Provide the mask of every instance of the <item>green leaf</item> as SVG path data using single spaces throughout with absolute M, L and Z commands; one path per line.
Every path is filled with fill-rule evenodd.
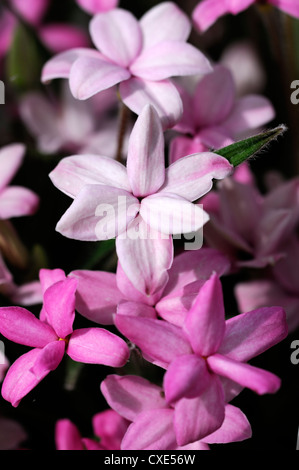
M 263 132 L 244 140 L 235 143 L 223 148 L 214 151 L 214 152 L 224 157 L 235 167 L 250 158 L 257 155 L 260 151 L 264 149 L 270 142 L 276 139 L 288 129 L 283 125 L 277 127 Z
M 115 239 L 110 239 L 104 241 L 98 242 L 96 248 L 92 253 L 90 257 L 86 262 L 82 269 L 91 269 L 95 266 L 107 256 L 113 252 L 115 251 Z

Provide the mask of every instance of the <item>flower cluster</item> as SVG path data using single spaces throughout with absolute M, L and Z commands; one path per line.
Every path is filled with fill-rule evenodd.
M 215 60 L 191 39 L 191 32 L 201 35 L 222 15 L 239 13 L 256 1 L 201 1 L 190 16 L 173 1 L 160 2 L 138 17 L 115 0 L 77 0 L 73 6 L 89 26 L 52 23 L 49 1 L 27 1 L 7 0 L 1 14 L 0 58 L 5 67 L 10 48 L 17 47 L 16 35 L 24 28 L 47 53 L 40 68 L 39 87 L 29 86 L 12 96 L 12 121 L 23 137 L 1 146 L 0 158 L 0 333 L 8 352 L 0 351 L 1 398 L 19 410 L 52 379 L 63 392 L 76 393 L 82 369 L 98 381 L 98 409 L 85 415 L 92 428 L 88 436 L 78 423 L 90 394 L 88 382 L 76 407 L 77 413 L 58 412 L 47 435 L 57 450 L 210 450 L 214 444 L 227 444 L 249 440 L 252 436 L 251 423 L 237 400 L 245 388 L 249 396 L 279 393 L 282 381 L 277 368 L 264 366 L 255 358 L 276 346 L 299 327 L 298 258 L 299 191 L 298 178 L 268 177 L 268 188 L 262 191 L 248 160 L 286 128 L 262 129 L 276 118 L 276 107 L 257 89 L 240 95 L 235 70 L 228 61 Z M 37 217 L 40 231 L 54 232 L 55 258 L 47 258 L 48 245 L 39 240 L 33 250 L 27 251 L 10 220 L 24 215 Z M 0 448 L 20 448 L 28 437 L 21 423 L 0 416 Z M 27 153 L 32 156 L 25 163 L 46 174 L 46 183 L 36 183 L 33 189 L 13 181 Z M 299 1 L 268 1 L 284 13 L 299 18 Z M 88 246 L 93 254 L 90 260 L 83 247 Z M 64 262 L 65 251 L 69 252 L 70 262 Z

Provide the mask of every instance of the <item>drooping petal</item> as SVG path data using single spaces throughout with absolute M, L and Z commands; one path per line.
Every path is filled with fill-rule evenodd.
M 83 316 L 96 323 L 104 325 L 113 325 L 113 314 L 116 314 L 117 305 L 123 298 L 123 297 L 116 284 L 116 277 L 114 273 L 97 271 L 81 270 L 76 270 L 71 272 L 69 276 L 74 277 L 78 281 L 76 293 L 76 310 Z
M 171 409 L 159 409 L 157 410 L 152 410 L 141 413 L 134 422 L 129 427 L 122 441 L 121 450 L 166 450 L 176 448 L 176 439 L 174 431 L 173 421 L 174 411 Z
M 222 342 L 225 331 L 225 316 L 222 286 L 219 278 L 217 274 L 213 274 L 205 283 L 201 288 L 195 302 L 186 317 L 184 324 L 184 329 L 188 336 L 193 349 L 198 354 L 205 357 L 216 352 Z
M 126 375 L 122 376 L 114 375 L 108 375 L 102 382 L 100 386 L 102 393 L 110 407 L 129 421 L 135 421 L 140 413 L 154 409 L 162 409 L 167 407 L 163 394 L 162 388 L 150 382 L 145 378 L 135 375 Z
M 4 399 L 10 402 L 12 406 L 17 407 L 22 399 L 36 386 L 37 386 L 44 377 L 37 377 L 31 370 L 39 356 L 41 352 L 41 349 L 35 348 L 21 356 L 12 364 L 7 373 L 3 382 L 1 392 Z M 47 375 L 49 371 L 44 374 Z
M 258 394 L 261 395 L 268 393 L 276 393 L 280 387 L 281 383 L 281 379 L 272 373 L 245 363 L 242 363 L 229 358 L 228 356 L 224 356 L 220 354 L 215 354 L 208 357 L 207 361 L 210 368 L 214 373 L 228 378 L 245 387 L 249 388 Z
M 140 19 L 140 25 L 143 35 L 143 49 L 149 48 L 164 41 L 174 40 L 183 42 L 187 40 L 191 31 L 191 24 L 189 19 L 187 16 L 175 3 L 166 1 L 159 4 L 147 11 Z
M 56 230 L 65 236 L 73 239 L 87 241 L 95 241 L 111 239 L 124 232 L 130 221 L 133 221 L 139 209 L 139 203 L 136 198 L 126 191 L 117 188 L 101 185 L 95 185 L 93 184 L 84 186 L 71 205 L 57 223 Z
M 181 328 L 175 326 L 165 321 L 155 319 L 120 315 L 116 315 L 115 320 L 115 324 L 117 328 L 123 335 L 140 348 L 142 353 L 146 359 L 162 367 L 167 368 L 170 363 L 178 356 L 192 353 L 191 348 Z
M 116 187 L 130 192 L 131 188 L 129 183 L 125 166 L 118 162 L 108 157 L 104 156 L 88 154 L 73 156 L 63 158 L 49 175 L 52 182 L 58 189 L 74 199 L 83 187 L 88 184 L 101 184 Z
M 200 32 L 204 32 L 212 26 L 216 22 L 218 18 L 229 12 L 228 7 L 226 2 L 217 0 L 203 0 L 198 3 L 192 14 L 192 18 L 194 23 L 196 27 Z
M 218 352 L 232 359 L 240 361 L 246 361 L 262 353 L 284 339 L 287 334 L 286 316 L 284 310 L 280 307 L 267 307 L 240 314 L 226 321 L 225 336 Z
M 216 65 L 212 72 L 203 77 L 199 82 L 195 90 L 193 107 L 194 111 L 194 117 L 198 128 L 208 126 L 220 124 L 229 115 L 235 103 L 235 95 L 236 91 L 232 74 L 229 69 L 221 65 Z M 217 94 L 217 100 L 215 100 L 215 94 Z
M 70 450 L 85 450 L 81 440 L 81 435 L 78 429 L 73 422 L 68 419 L 61 419 L 56 422 L 55 429 L 55 440 L 56 450 L 63 450 L 61 451 Z
M 225 417 L 223 422 L 220 428 L 213 433 L 205 437 L 204 441 L 209 444 L 220 443 L 226 443 L 244 441 L 242 440 L 249 439 L 252 435 L 251 426 L 243 412 L 238 408 L 229 404 L 225 405 Z
M 104 90 L 114 86 L 124 80 L 127 80 L 131 76 L 130 72 L 126 69 L 101 58 L 85 57 L 80 57 L 72 66 L 70 72 L 69 83 L 71 92 L 76 99 L 85 100 Z
M 6 187 L 12 179 L 19 168 L 24 158 L 25 152 L 25 145 L 17 143 L 15 144 L 11 144 L 1 148 L 0 151 L 0 166 L 1 170 L 0 175 L 0 190 Z
M 141 201 L 140 214 L 146 224 L 155 230 L 164 234 L 182 234 L 195 232 L 202 228 L 209 219 L 209 215 L 198 205 L 192 203 L 182 197 L 170 193 L 162 192 L 145 198 Z
M 138 22 L 131 12 L 119 8 L 104 13 L 100 13 L 94 16 L 90 23 L 90 31 L 91 37 L 95 45 L 109 60 L 125 68 L 129 66 L 139 53 L 142 47 L 142 32 Z
M 36 360 L 30 370 L 38 378 L 36 379 L 41 379 L 47 375 L 51 371 L 55 370 L 61 362 L 64 355 L 65 349 L 65 341 L 54 341 L 49 343 L 41 350 L 39 355 L 37 356 Z
M 57 336 L 52 327 L 36 318 L 33 314 L 23 307 L 0 307 L 0 330 L 1 334 L 11 341 L 28 346 L 39 348 L 43 348 L 49 342 L 57 340 Z
M 147 226 L 140 216 L 129 224 L 127 231 L 118 236 L 116 240 L 116 249 L 120 264 L 126 275 L 136 289 L 148 296 L 152 295 L 164 288 L 168 279 L 168 270 L 172 264 L 173 256 L 173 242 L 170 236 L 159 233 Z
M 220 428 L 224 420 L 225 414 L 225 406 L 223 390 L 219 378 L 211 375 L 209 387 L 198 397 L 190 399 L 183 398 L 175 405 L 174 422 L 177 441 L 180 446 L 186 445 L 195 441 L 203 439 L 210 434 Z
M 1 191 L 0 198 L 0 219 L 6 219 L 23 216 L 31 215 L 35 213 L 38 207 L 39 203 L 39 199 L 38 195 L 29 189 L 24 187 L 18 186 L 9 186 Z
M 71 335 L 68 344 L 67 353 L 74 361 L 86 363 L 99 364 L 106 365 L 112 367 L 123 367 L 126 363 L 129 357 L 129 348 L 123 339 L 107 330 L 100 328 L 82 328 L 74 331 Z
M 206 361 L 202 358 L 193 354 L 178 357 L 171 362 L 164 376 L 163 383 L 163 387 L 165 391 L 165 398 L 168 404 L 172 404 L 183 398 L 194 398 L 200 395 L 210 383 L 210 374 L 206 365 Z
M 197 200 L 211 189 L 213 184 L 212 179 L 222 179 L 229 175 L 232 172 L 233 168 L 228 160 L 216 154 L 208 152 L 186 156 L 171 164 L 166 170 L 165 182 L 158 194 L 165 193 L 172 193 L 191 201 Z
M 190 44 L 174 40 L 172 41 L 164 41 L 144 50 L 130 66 L 130 71 L 136 76 L 148 80 L 157 81 L 166 79 L 175 76 L 180 76 L 202 74 L 207 73 L 211 71 L 211 66 L 209 60 L 196 48 Z
M 45 291 L 43 308 L 44 308 L 48 323 L 53 327 L 59 338 L 66 338 L 73 330 L 73 324 L 75 317 L 75 296 L 77 284 L 77 280 L 73 278 L 68 278 L 64 280 L 57 282 L 51 286 Z
M 119 88 L 121 97 L 124 103 L 134 112 L 139 115 L 147 104 L 154 106 L 161 120 L 162 124 L 164 130 L 171 128 L 177 123 L 183 111 L 182 101 L 176 86 L 168 80 L 162 80 L 157 82 L 146 80 L 137 77 L 133 77 L 125 81 L 121 82 Z
M 155 109 L 152 105 L 146 105 L 136 122 L 130 136 L 128 148 L 127 165 L 127 171 L 130 184 L 133 194 L 137 197 L 143 197 L 156 192 L 161 187 L 164 182 L 165 174 L 164 149 L 164 138 L 162 126 L 160 119 Z

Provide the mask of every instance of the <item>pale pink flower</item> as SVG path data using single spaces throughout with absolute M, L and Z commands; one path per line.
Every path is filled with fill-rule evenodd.
M 53 184 L 66 194 L 75 200 L 58 222 L 56 230 L 67 237 L 79 240 L 94 241 L 116 237 L 116 248 L 120 263 L 127 276 L 137 289 L 140 277 L 138 273 L 144 269 L 152 281 L 149 294 L 159 290 L 164 282 L 166 270 L 171 267 L 173 256 L 173 247 L 172 234 L 190 233 L 201 228 L 208 219 L 207 214 L 199 206 L 191 203 L 211 190 L 213 177 L 220 180 L 232 172 L 232 165 L 224 158 L 214 153 L 204 153 L 187 156 L 165 169 L 164 138 L 161 122 L 154 107 L 147 105 L 137 120 L 130 136 L 126 166 L 109 158 L 97 155 L 82 155 L 64 158 L 50 174 Z
M 121 377 L 116 375 L 109 375 L 101 384 L 101 390 L 111 408 L 132 423 L 125 434 L 121 444 L 121 450 L 209 450 L 209 444 L 236 442 L 251 438 L 251 427 L 245 415 L 237 407 L 230 405 L 225 405 L 225 416 L 221 427 L 216 431 L 206 435 L 201 439 L 194 438 L 194 433 L 190 432 L 186 437 L 184 443 L 180 444 L 182 434 L 186 428 L 186 423 L 190 423 L 189 432 L 193 424 L 196 428 L 198 421 L 206 418 L 203 408 L 196 409 L 196 399 L 189 400 L 193 405 L 194 409 L 190 409 L 184 416 L 178 415 L 175 409 L 165 401 L 163 389 L 143 378 L 129 375 Z
M 39 318 L 23 307 L 0 307 L 0 331 L 2 335 L 11 341 L 32 347 L 30 351 L 18 358 L 9 368 L 4 379 L 2 387 L 2 396 L 15 407 L 20 403 L 21 399 L 29 393 L 49 372 L 56 369 L 63 358 L 65 353 L 75 361 L 86 363 L 107 365 L 111 367 L 122 367 L 126 362 L 129 356 L 129 350 L 125 342 L 118 336 L 102 328 L 84 328 L 73 330 L 73 324 L 75 317 L 75 298 L 77 283 L 76 279 L 67 278 L 61 269 L 55 270 L 42 270 L 40 274 L 43 297 L 43 306 Z
M 94 415 L 92 419 L 92 424 L 94 436 L 98 438 L 99 442 L 93 439 L 82 437 L 78 429 L 73 422 L 68 419 L 62 419 L 57 422 L 55 428 L 55 441 L 57 450 L 120 450 L 121 441 L 130 423 L 113 410 L 108 409 Z
M 140 349 L 145 359 L 165 369 L 164 384 L 166 402 L 175 407 L 176 420 L 184 420 L 184 428 L 176 431 L 176 436 L 179 444 L 183 445 L 201 438 L 217 430 L 223 422 L 225 414 L 225 404 L 231 401 L 245 386 L 260 395 L 277 392 L 280 386 L 280 379 L 274 374 L 246 363 L 250 360 L 276 344 L 287 336 L 287 328 L 284 309 L 278 307 L 264 308 L 238 315 L 225 322 L 222 287 L 218 277 L 215 273 L 200 289 L 196 300 L 186 316 L 182 328 L 162 320 L 121 315 L 116 315 L 115 324 L 121 333 Z M 194 414 L 199 418 L 194 420 Z
M 250 6 L 256 3 L 268 4 L 277 7 L 282 11 L 296 18 L 299 18 L 299 5 L 298 0 L 266 0 L 261 2 L 258 0 L 202 0 L 193 11 L 192 17 L 195 25 L 199 31 L 204 32 L 222 16 L 229 13 L 235 15 L 245 10 Z
M 118 8 L 94 16 L 90 23 L 90 34 L 93 42 L 97 49 L 81 48 L 76 48 L 55 56 L 46 63 L 42 72 L 42 80 L 45 84 L 55 78 L 68 78 L 71 91 L 75 98 L 84 100 L 119 83 L 119 92 L 122 100 L 135 114 L 140 114 L 147 102 L 155 106 L 163 122 L 164 128 L 172 127 L 179 118 L 182 112 L 182 104 L 178 91 L 168 78 L 175 76 L 190 75 L 209 72 L 211 68 L 209 61 L 199 50 L 186 42 L 191 30 L 191 24 L 187 16 L 173 2 L 164 2 L 148 11 L 139 21 L 128 11 Z
M 169 159 L 171 163 L 185 155 L 224 147 L 231 144 L 235 141 L 248 136 L 273 119 L 275 115 L 274 108 L 268 99 L 260 95 L 252 94 L 241 97 L 237 97 L 234 79 L 230 69 L 218 63 L 214 68 L 212 72 L 198 79 L 193 91 L 189 92 L 184 85 L 184 79 L 178 87 L 184 106 L 183 116 L 173 129 L 182 134 L 172 139 L 170 143 Z

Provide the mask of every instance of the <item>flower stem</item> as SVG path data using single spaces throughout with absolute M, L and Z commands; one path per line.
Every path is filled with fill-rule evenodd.
M 125 138 L 127 127 L 129 114 L 129 110 L 126 105 L 122 102 L 120 102 L 119 109 L 119 123 L 118 136 L 117 147 L 116 151 L 115 158 L 118 162 L 122 162 L 123 160 L 123 146 Z

